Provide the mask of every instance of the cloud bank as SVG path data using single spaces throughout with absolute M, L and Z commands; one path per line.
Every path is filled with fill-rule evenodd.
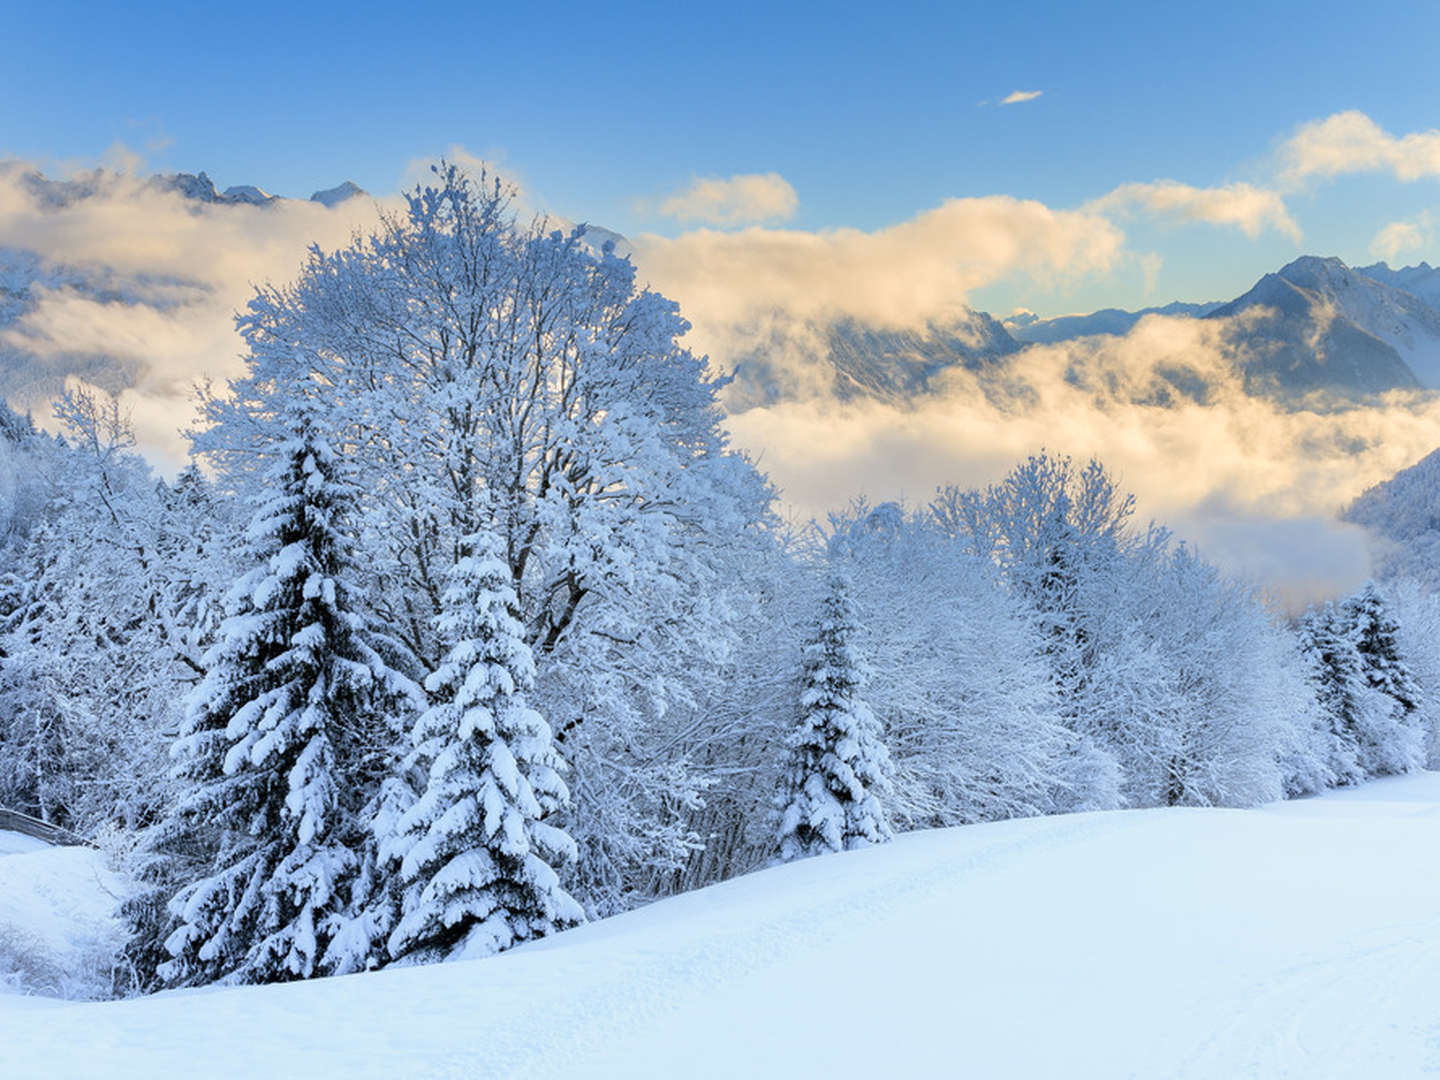
M 883 229 L 699 228 L 675 237 L 640 236 L 632 242 L 641 278 L 676 300 L 694 325 L 689 342 L 723 370 L 758 350 L 793 374 L 794 401 L 736 412 L 729 421 L 737 444 L 758 457 L 796 515 L 820 514 L 858 494 L 925 502 L 940 483 L 986 484 L 1038 449 L 1102 458 L 1141 497 L 1143 513 L 1174 522 L 1223 565 L 1268 577 L 1294 598 L 1351 585 L 1369 570 L 1359 533 L 1332 520 L 1334 511 L 1363 489 L 1434 450 L 1440 407 L 1402 395 L 1338 413 L 1288 412 L 1243 393 L 1244 325 L 1147 317 L 1124 337 L 1086 339 L 1024 350 L 987 382 L 958 367 L 932 380 L 932 392 L 903 405 L 835 401 L 827 392 L 824 326 L 841 319 L 923 335 L 968 317 L 967 299 L 976 289 L 1013 277 L 1050 285 L 1104 274 L 1131 258 L 1121 223 L 1136 213 L 1258 232 L 1299 233 L 1278 194 L 1248 185 L 1203 188 L 1165 181 L 1126 185 L 1074 211 L 1007 196 L 954 199 Z M 94 197 L 59 208 L 43 208 L 13 170 L 0 169 L 0 249 L 31 252 L 43 270 L 25 313 L 0 333 L 0 367 L 20 357 L 24 369 L 6 371 L 6 394 L 30 385 L 35 406 L 70 375 L 118 393 L 133 411 L 143 444 L 177 461 L 197 379 L 232 377 L 242 367 L 232 319 L 257 283 L 292 279 L 310 242 L 333 249 L 376 222 L 375 200 L 352 200 L 332 210 L 301 201 L 263 207 L 198 205 L 125 176 L 109 176 Z M 785 214 L 784 182 L 735 187 L 733 176 L 687 210 L 732 224 L 739 214 Z M 1162 371 L 1206 387 L 1204 403 L 1177 396 Z M 1383 242 L 1400 251 L 1413 234 L 1391 228 Z
M 870 232 L 853 229 L 809 231 L 750 228 L 731 233 L 703 228 L 674 237 L 643 235 L 634 240 L 637 265 L 657 288 L 680 301 L 708 350 L 718 347 L 713 339 L 725 328 L 743 326 L 776 311 L 801 319 L 849 316 L 878 326 L 912 326 L 963 309 L 967 293 L 1016 272 L 1044 280 L 1107 272 L 1123 254 L 1123 233 L 1105 217 L 1090 212 L 1056 211 L 1037 201 L 993 196 L 950 200 L 901 224 Z
M 132 411 L 143 444 L 174 462 L 184 450 L 178 430 L 191 420 L 195 382 L 209 378 L 220 380 L 239 374 L 241 342 L 233 327 L 233 315 L 246 304 L 255 284 L 293 279 L 311 242 L 334 248 L 376 220 L 377 202 L 357 197 L 331 209 L 306 201 L 282 201 L 263 207 L 202 204 L 149 186 L 133 176 L 110 174 L 94 178 L 96 193 L 65 206 L 43 206 L 24 181 L 24 167 L 0 168 L 0 289 L 5 285 L 7 265 L 15 287 L 39 278 L 28 294 L 26 312 L 0 331 L 0 372 L 4 392 L 18 407 L 34 409 L 42 421 L 66 377 L 78 375 L 120 398 Z
M 869 401 L 841 403 L 818 396 L 739 413 L 730 421 L 737 442 L 759 458 L 801 517 L 819 513 L 861 492 L 877 500 L 901 497 L 923 504 L 941 483 L 984 484 L 1000 479 L 1017 460 L 1042 448 L 1083 458 L 1098 456 L 1140 500 L 1140 514 L 1170 523 L 1226 569 L 1265 579 L 1294 604 L 1356 585 L 1370 573 L 1364 532 L 1334 521 L 1334 513 L 1362 491 L 1433 450 L 1440 430 L 1440 402 L 1401 393 L 1363 407 L 1333 412 L 1287 411 L 1244 393 L 1240 371 L 1246 359 L 1243 322 L 1147 317 L 1123 337 L 1099 337 L 1030 348 L 1008 359 L 1002 376 L 983 378 L 961 369 L 951 371 L 935 393 L 900 406 Z M 1178 396 L 1163 372 L 1206 387 L 1203 403 Z

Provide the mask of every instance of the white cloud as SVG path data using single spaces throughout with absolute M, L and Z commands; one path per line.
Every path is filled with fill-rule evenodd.
M 1023 91 L 1017 90 L 1012 92 L 1000 100 L 999 104 L 1003 106 L 1032 101 L 1042 96 L 1043 92 L 1039 90 L 1029 91 Z
M 660 215 L 680 221 L 726 226 L 789 220 L 799 203 L 794 188 L 776 172 L 761 174 L 739 174 L 726 178 L 695 178 L 689 187 L 664 199 L 659 206 Z
M 1305 124 L 1280 146 L 1277 153 L 1282 179 L 1293 185 L 1312 177 L 1326 178 L 1356 172 L 1389 172 L 1402 181 L 1413 181 L 1429 177 L 1440 177 L 1440 130 L 1421 131 L 1396 136 L 1384 130 L 1363 112 L 1351 109 Z
M 1422 215 L 1416 221 L 1397 221 L 1386 224 L 1376 234 L 1369 246 L 1369 251 L 1372 256 L 1387 262 L 1393 262 L 1404 253 L 1423 248 L 1431 241 L 1433 233 L 1430 215 Z
M 1172 180 L 1122 185 L 1088 204 L 1085 208 L 1093 212 L 1123 215 L 1140 212 L 1180 222 L 1198 222 L 1239 228 L 1246 236 L 1255 237 L 1272 228 L 1298 243 L 1302 232 L 1289 214 L 1283 199 L 1278 193 L 1245 183 L 1240 183 L 1208 188 L 1198 188 Z

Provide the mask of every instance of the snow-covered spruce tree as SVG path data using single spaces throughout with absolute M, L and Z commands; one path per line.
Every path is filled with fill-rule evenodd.
M 245 538 L 250 569 L 235 586 L 217 644 L 205 655 L 206 677 L 195 691 L 174 755 L 186 790 L 174 812 L 174 833 L 208 839 L 207 873 L 174 896 L 169 907 L 178 924 L 164 942 L 172 958 L 159 973 L 170 986 L 220 981 L 248 983 L 291 980 L 315 975 L 346 900 L 346 882 L 356 865 L 353 799 L 363 793 L 375 760 L 393 741 L 394 714 L 409 687 L 372 647 L 351 591 L 351 547 L 345 518 L 355 494 L 310 408 L 296 402 L 288 412 L 292 436 L 276 449 L 271 495 L 260 503 Z
M 1323 608 L 1313 609 L 1302 618 L 1297 629 L 1301 650 L 1327 730 L 1326 766 L 1335 784 L 1343 786 L 1360 782 L 1368 775 L 1362 743 L 1370 738 L 1370 733 L 1385 728 L 1395 707 L 1394 701 L 1371 686 L 1365 676 L 1350 624 L 1343 610 L 1327 602 Z
M 534 661 L 515 613 L 516 599 L 502 548 L 493 533 L 482 533 L 465 539 L 466 550 L 450 572 L 438 627 L 441 639 L 451 643 L 444 662 L 425 684 L 436 702 L 417 722 L 413 735 L 415 757 L 429 763 L 428 783 L 418 801 L 396 822 L 397 835 L 382 853 L 398 863 L 404 898 L 401 917 L 388 942 L 391 958 L 422 962 L 443 959 L 463 949 L 470 955 L 484 955 L 583 922 L 584 912 L 559 881 L 555 866 L 575 859 L 575 843 L 565 832 L 542 820 L 569 800 L 561 773 L 565 765 L 553 746 L 549 725 L 526 701 L 534 681 Z
M 1395 581 L 1387 584 L 1388 595 L 1398 629 L 1397 639 L 1401 654 L 1405 657 L 1420 689 L 1420 712 L 1423 726 L 1427 734 L 1427 768 L 1440 770 L 1440 597 L 1416 581 Z
M 1426 755 L 1425 738 L 1421 709 L 1422 691 L 1399 647 L 1398 636 L 1399 630 L 1386 599 L 1374 582 L 1369 582 L 1344 602 L 1342 611 L 1361 664 L 1361 672 L 1371 688 L 1386 696 L 1393 704 L 1383 726 L 1362 735 L 1359 746 L 1362 767 L 1373 775 L 1401 773 L 1423 767 Z
M 848 582 L 842 573 L 831 573 L 816 633 L 805 651 L 798 722 L 790 740 L 790 754 L 780 798 L 779 855 L 784 861 L 887 841 L 892 835 L 887 814 L 880 800 L 890 790 L 892 765 L 877 722 L 862 695 L 868 671 L 854 643 L 860 629 Z

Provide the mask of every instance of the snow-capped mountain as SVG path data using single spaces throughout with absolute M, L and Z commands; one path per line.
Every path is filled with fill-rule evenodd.
M 351 198 L 368 194 L 364 190 L 351 181 L 347 180 L 335 187 L 314 192 L 310 197 L 310 201 L 319 203 L 327 207 L 332 207 Z
M 155 174 L 145 184 L 152 190 L 177 193 L 185 198 L 208 204 L 266 206 L 286 199 L 251 184 L 232 185 L 221 191 L 205 171 L 194 174 L 190 173 Z M 98 170 L 62 180 L 51 179 L 36 170 L 23 173 L 21 183 L 43 206 L 60 207 L 95 196 L 106 184 L 116 180 L 116 174 Z M 309 199 L 330 208 L 350 198 L 368 193 L 348 179 L 336 187 L 317 191 Z
M 1414 298 L 1350 270 L 1340 259 L 1306 256 L 1265 277 L 1242 296 L 1212 311 L 1206 318 L 1227 320 L 1246 315 L 1254 321 L 1244 328 L 1243 340 L 1252 356 L 1245 373 L 1251 392 L 1290 395 L 1324 391 L 1366 395 L 1396 389 L 1416 389 L 1423 385 L 1407 361 L 1434 355 L 1434 365 L 1440 374 L 1440 315 Z
M 1249 291 L 1226 303 L 1176 303 L 1134 311 L 1107 308 L 1090 314 L 1040 319 L 1025 311 L 1005 319 L 1005 326 L 1018 342 L 1047 344 L 1096 335 L 1123 335 L 1146 315 L 1236 320 L 1232 342 L 1251 357 L 1245 373 L 1251 392 L 1286 398 L 1318 392 L 1352 395 L 1415 388 L 1440 389 L 1440 307 L 1440 273 L 1425 264 L 1393 271 L 1384 262 L 1356 270 L 1336 258 L 1305 256 L 1260 279 Z
M 1416 265 L 1393 270 L 1384 261 L 1356 269 L 1357 272 L 1389 286 L 1409 293 L 1432 307 L 1440 309 L 1440 269 L 1433 268 L 1425 261 Z

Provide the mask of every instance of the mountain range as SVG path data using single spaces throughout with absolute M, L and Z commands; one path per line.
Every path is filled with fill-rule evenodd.
M 151 190 L 177 193 L 185 198 L 207 204 L 264 206 L 286 199 L 282 196 L 274 195 L 255 185 L 234 185 L 220 191 L 205 171 L 197 173 L 155 174 L 144 185 Z M 115 175 L 102 168 L 66 179 L 52 179 L 35 170 L 25 170 L 20 175 L 20 183 L 42 206 L 59 208 L 96 195 L 107 181 L 114 179 Z M 348 179 L 335 187 L 314 192 L 308 200 L 331 207 L 350 198 L 369 194 Z
M 1127 334 L 1145 317 L 1224 321 L 1223 337 L 1238 359 L 1247 391 L 1291 406 L 1344 401 L 1392 391 L 1440 391 L 1440 272 L 1425 264 L 1394 270 L 1383 262 L 1355 270 L 1335 257 L 1304 256 L 1265 276 L 1233 301 L 1181 302 L 1133 311 L 1110 308 L 1086 314 L 1041 319 L 1025 310 L 1001 319 L 972 310 L 913 331 L 879 331 L 844 320 L 806 329 L 812 353 L 821 352 L 828 379 L 788 375 L 774 357 L 787 354 L 794 342 L 770 340 L 756 345 L 738 364 L 730 406 L 748 407 L 818 390 L 841 399 L 865 396 L 898 403 L 931 390 L 945 371 L 958 365 L 974 372 L 1001 365 L 1027 348 L 1052 346 L 1075 340 Z M 1194 387 L 1176 384 L 1181 395 L 1193 395 Z

